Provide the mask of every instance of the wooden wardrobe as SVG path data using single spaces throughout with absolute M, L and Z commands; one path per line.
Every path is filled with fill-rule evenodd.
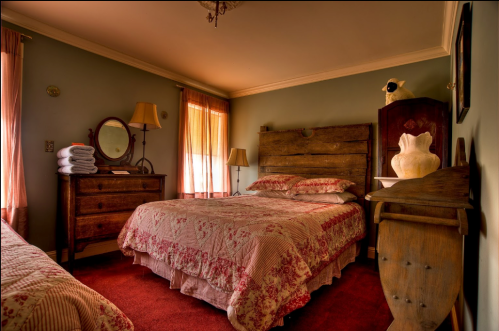
M 441 162 L 439 169 L 444 168 L 449 166 L 449 115 L 448 104 L 440 101 L 429 98 L 416 98 L 396 101 L 378 110 L 378 177 L 398 177 L 390 164 L 394 155 L 400 152 L 399 142 L 400 136 L 404 133 L 410 134 L 416 136 L 428 131 L 431 134 L 433 141 L 430 147 L 430 152 L 434 153 L 440 158 Z

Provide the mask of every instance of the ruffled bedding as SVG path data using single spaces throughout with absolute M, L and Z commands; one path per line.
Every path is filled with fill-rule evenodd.
M 125 225 L 118 238 L 118 244 L 125 255 L 132 256 L 137 252 L 147 253 L 149 257 L 173 270 L 177 270 L 186 275 L 202 279 L 215 290 L 230 296 L 227 308 L 229 319 L 237 330 L 267 330 L 282 323 L 282 317 L 306 304 L 311 299 L 307 283 L 319 275 L 346 250 L 366 235 L 364 211 L 357 203 L 336 205 L 247 196 L 216 199 L 197 199 L 160 201 L 139 206 Z

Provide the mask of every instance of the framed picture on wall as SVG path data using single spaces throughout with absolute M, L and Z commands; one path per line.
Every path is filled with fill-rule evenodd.
M 456 106 L 456 123 L 462 123 L 470 107 L 470 80 L 471 40 L 471 20 L 470 3 L 463 4 L 459 25 L 455 46 L 455 65 L 456 69 L 455 74 L 456 86 L 455 84 Z

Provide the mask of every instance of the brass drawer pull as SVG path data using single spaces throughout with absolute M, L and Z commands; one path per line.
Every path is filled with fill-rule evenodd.
M 102 209 L 103 205 L 102 202 L 99 202 L 98 204 L 98 208 L 101 209 Z
M 103 186 L 102 184 L 98 184 L 98 189 L 101 190 L 102 190 Z

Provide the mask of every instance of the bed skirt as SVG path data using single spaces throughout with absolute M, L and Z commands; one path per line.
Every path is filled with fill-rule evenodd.
M 181 293 L 203 300 L 220 309 L 227 311 L 228 319 L 235 328 L 241 331 L 246 329 L 238 323 L 235 312 L 229 304 L 233 291 L 225 291 L 211 286 L 206 280 L 193 276 L 188 275 L 181 271 L 172 268 L 164 262 L 155 260 L 149 254 L 144 252 L 134 251 L 134 264 L 139 264 L 149 268 L 156 274 L 169 280 L 171 289 L 180 289 Z M 307 283 L 307 288 L 310 293 L 318 289 L 323 285 L 331 285 L 333 277 L 340 278 L 342 269 L 351 262 L 354 262 L 360 251 L 360 243 L 358 242 L 349 247 L 315 277 Z M 280 326 L 284 325 L 283 317 L 276 324 Z

